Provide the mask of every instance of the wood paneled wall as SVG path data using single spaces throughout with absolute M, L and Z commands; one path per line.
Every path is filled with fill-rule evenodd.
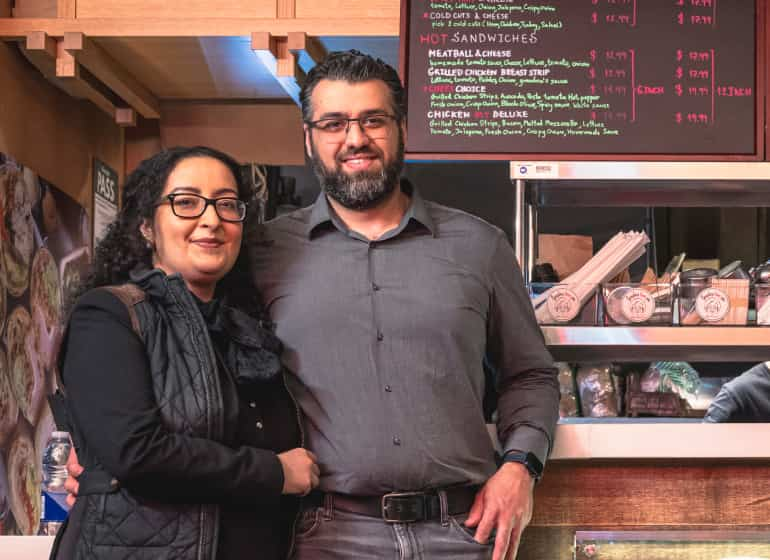
M 220 18 L 260 18 L 293 17 L 306 19 L 327 18 L 332 13 L 335 17 L 358 18 L 399 18 L 400 0 L 324 0 L 219 0 L 214 4 L 209 0 L 77 0 L 77 18 L 172 18 L 176 17 L 195 18 L 215 17 Z M 16 17 L 57 17 L 57 0 L 16 0 Z
M 11 8 L 11 0 L 0 0 L 0 18 L 5 18 L 10 17 L 12 13 Z
M 127 174 L 134 170 L 140 162 L 158 152 L 162 149 L 160 134 L 160 124 L 159 120 L 151 120 L 139 118 L 136 127 L 129 127 L 125 129 L 125 173 Z
M 400 0 L 369 0 L 365 1 L 357 0 L 296 0 L 296 18 L 325 18 L 334 13 L 336 17 L 377 18 L 394 18 L 398 20 L 400 16 Z
M 69 194 L 89 210 L 92 203 L 91 178 L 92 157 L 97 157 L 116 170 L 122 176 L 124 165 L 124 150 L 123 131 L 106 115 L 89 102 L 72 98 L 48 82 L 21 54 L 14 43 L 0 43 L 0 66 L 2 73 L 0 92 L 0 150 L 12 156 Z
M 242 162 L 251 162 L 278 165 L 303 165 L 305 160 L 302 128 L 299 108 L 293 104 L 262 104 L 175 102 L 162 103 L 160 126 L 162 147 L 205 145 L 224 151 Z
M 51 18 L 57 17 L 57 0 L 15 0 L 13 3 L 13 17 Z
M 138 17 L 161 18 L 172 18 L 176 17 L 197 18 L 217 17 L 222 18 L 272 18 L 276 16 L 276 0 L 218 0 L 213 3 L 209 0 L 77 0 L 77 17 L 82 18 L 134 18 Z

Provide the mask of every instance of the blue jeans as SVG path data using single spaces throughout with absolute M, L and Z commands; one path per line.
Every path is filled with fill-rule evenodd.
M 333 509 L 328 501 L 324 506 L 302 510 L 296 524 L 292 560 L 430 560 L 436 558 L 449 558 L 455 560 L 487 560 L 492 557 L 494 533 L 486 544 L 479 544 L 473 539 L 474 529 L 465 528 L 462 524 L 467 517 L 467 513 L 454 516 L 447 515 L 443 506 L 440 520 L 407 523 L 387 523 L 380 519 Z

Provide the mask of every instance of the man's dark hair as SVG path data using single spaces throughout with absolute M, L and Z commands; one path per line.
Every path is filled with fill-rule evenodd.
M 404 89 L 396 70 L 382 60 L 363 53 L 357 50 L 331 52 L 325 59 L 310 71 L 300 93 L 303 121 L 309 122 L 312 117 L 311 95 L 318 82 L 325 79 L 358 83 L 373 80 L 382 80 L 387 86 L 391 93 L 393 105 L 392 110 L 399 123 L 406 116 L 406 101 Z

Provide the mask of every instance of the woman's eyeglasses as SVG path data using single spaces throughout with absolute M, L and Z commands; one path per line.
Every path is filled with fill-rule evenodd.
M 221 220 L 229 222 L 243 222 L 246 216 L 247 203 L 235 197 L 208 198 L 200 195 L 188 193 L 173 193 L 165 196 L 171 206 L 173 214 L 181 218 L 197 218 L 203 215 L 209 205 L 213 205 L 216 213 Z M 162 202 L 157 205 L 165 204 Z

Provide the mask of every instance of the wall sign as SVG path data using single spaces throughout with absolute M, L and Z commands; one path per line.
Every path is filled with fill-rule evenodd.
M 117 172 L 99 160 L 94 157 L 93 164 L 93 191 L 94 195 L 93 202 L 93 247 L 95 248 L 104 236 L 107 228 L 116 218 L 118 213 L 118 177 Z
M 409 134 L 406 149 L 410 156 L 451 154 L 482 154 L 527 155 L 583 155 L 630 155 L 714 159 L 723 156 L 759 160 L 759 127 L 763 84 L 756 80 L 760 35 L 757 0 L 675 0 L 654 2 L 637 0 L 549 0 L 535 3 L 518 0 L 404 0 L 402 7 L 402 73 L 408 92 Z

